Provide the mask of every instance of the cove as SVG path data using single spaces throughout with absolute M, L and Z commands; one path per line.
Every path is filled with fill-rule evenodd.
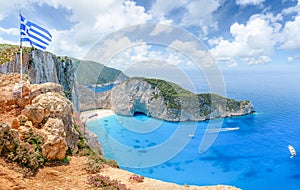
M 300 185 L 300 159 L 298 155 L 291 160 L 287 146 L 291 144 L 300 152 L 300 90 L 297 86 L 300 80 L 299 72 L 281 69 L 262 73 L 258 71 L 254 72 L 250 70 L 240 71 L 239 74 L 224 73 L 224 77 L 227 87 L 227 96 L 236 99 L 248 99 L 252 101 L 258 113 L 245 116 L 225 118 L 222 123 L 222 128 L 233 128 L 238 126 L 240 130 L 226 131 L 220 132 L 217 138 L 209 149 L 203 153 L 199 153 L 199 146 L 208 122 L 189 122 L 171 123 L 158 120 L 141 115 L 133 117 L 124 117 L 115 115 L 97 120 L 91 121 L 87 123 L 89 129 L 97 135 L 103 147 L 106 157 L 117 160 L 122 168 L 141 175 L 169 182 L 174 182 L 179 184 L 200 185 L 213 185 L 220 184 L 233 185 L 243 189 L 298 189 Z M 169 158 L 169 150 L 159 151 L 154 154 L 149 154 L 151 148 L 156 149 L 169 140 L 180 129 L 176 143 L 168 147 L 175 153 Z M 189 139 L 184 148 L 178 151 L 178 147 L 185 139 Z M 253 80 L 248 79 L 250 72 Z M 213 120 L 209 122 L 218 122 L 218 120 Z M 121 144 L 123 149 L 118 149 Z M 131 167 L 125 166 L 131 164 Z

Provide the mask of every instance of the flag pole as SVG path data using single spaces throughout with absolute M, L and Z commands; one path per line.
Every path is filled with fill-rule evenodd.
M 21 28 L 19 29 L 20 31 L 20 83 L 21 93 L 20 94 L 22 99 L 22 85 L 23 87 L 22 80 L 22 43 L 21 32 Z M 19 12 L 19 16 L 21 16 L 21 12 Z M 20 21 L 21 23 L 21 20 Z

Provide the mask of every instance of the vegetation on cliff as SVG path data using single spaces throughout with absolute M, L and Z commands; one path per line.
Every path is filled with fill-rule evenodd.
M 119 70 L 113 68 L 107 67 L 102 64 L 92 61 L 84 61 L 72 58 L 72 60 L 75 66 L 76 70 L 77 81 L 82 85 L 99 84 L 106 84 L 113 83 L 116 81 L 122 81 L 127 79 L 128 77 L 123 73 Z
M 237 101 L 233 99 L 226 98 L 216 94 L 212 93 L 195 94 L 189 91 L 184 89 L 178 85 L 174 83 L 159 79 L 146 78 L 142 80 L 144 80 L 160 90 L 160 94 L 153 94 L 153 97 L 156 98 L 161 95 L 167 102 L 167 106 L 170 108 L 178 109 L 182 108 L 183 104 L 179 101 L 182 100 L 198 100 L 199 104 L 195 105 L 202 109 L 204 105 L 210 105 L 215 107 L 221 104 L 225 104 L 227 109 L 231 111 L 237 111 L 241 108 L 245 108 L 243 107 L 251 102 L 246 100 L 242 101 Z M 204 113 L 207 114 L 209 113 Z
M 16 45 L 4 44 L 0 44 L 0 65 L 8 62 L 15 59 L 15 55 L 20 53 L 20 46 Z M 32 48 L 30 47 L 22 47 L 24 55 L 30 52 Z

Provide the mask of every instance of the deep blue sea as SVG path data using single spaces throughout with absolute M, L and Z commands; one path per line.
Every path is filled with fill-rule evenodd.
M 255 190 L 276 189 L 296 190 L 300 188 L 300 68 L 295 66 L 278 67 L 270 69 L 260 66 L 237 70 L 224 70 L 223 75 L 226 87 L 227 97 L 238 99 L 249 99 L 255 107 L 257 113 L 244 116 L 201 122 L 191 122 L 171 123 L 149 118 L 143 115 L 138 115 L 134 117 L 110 116 L 97 121 L 89 121 L 88 128 L 97 134 L 102 145 L 107 158 L 115 159 L 125 169 L 144 176 L 179 184 L 200 185 L 211 185 L 222 184 L 233 185 L 243 189 Z M 199 147 L 209 121 L 212 125 L 221 123 L 222 129 L 239 127 L 239 130 L 220 132 L 210 148 L 204 153 L 199 152 Z M 287 147 L 290 143 L 299 153 L 296 157 L 291 158 Z M 203 91 L 203 83 L 195 85 L 197 91 Z

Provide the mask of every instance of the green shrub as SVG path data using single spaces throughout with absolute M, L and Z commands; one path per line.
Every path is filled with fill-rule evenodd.
M 45 161 L 45 160 L 42 154 L 41 143 L 42 145 L 43 140 L 40 136 L 34 133 L 32 129 L 30 129 L 27 133 L 23 134 L 24 136 L 23 142 L 14 150 L 16 151 L 11 152 L 8 157 L 10 160 L 18 162 L 21 165 L 32 170 L 36 170 L 40 167 L 44 165 Z
M 36 144 L 31 144 L 27 142 L 24 142 L 19 145 L 14 153 L 10 154 L 8 158 L 27 168 L 29 168 L 33 170 L 35 170 L 44 165 L 45 160 L 42 154 L 41 148 Z
M 104 166 L 103 164 L 104 162 L 102 158 L 94 156 L 90 156 L 85 164 L 85 170 L 89 173 L 96 173 L 100 171 Z
M 105 159 L 105 163 L 110 166 L 115 168 L 119 168 L 119 166 L 117 162 L 117 161 L 111 159 L 107 159 L 106 161 Z

